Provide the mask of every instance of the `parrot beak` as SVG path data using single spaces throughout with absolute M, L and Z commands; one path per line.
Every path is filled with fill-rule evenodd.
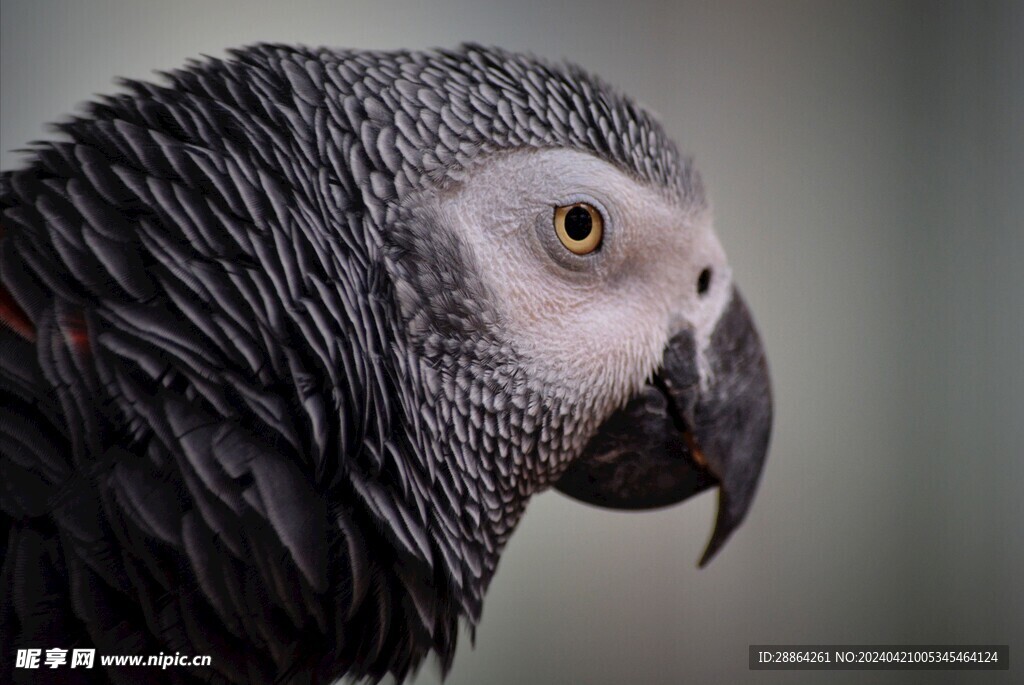
M 642 390 L 606 421 L 555 485 L 559 491 L 587 503 L 617 509 L 646 509 L 674 504 L 717 484 L 720 489 L 716 526 L 699 565 L 707 564 L 745 517 L 754 496 L 767 451 L 771 427 L 772 409 L 770 382 L 764 350 L 740 291 L 735 290 L 717 325 L 700 362 L 693 334 L 687 331 L 672 337 L 665 350 L 661 369 Z

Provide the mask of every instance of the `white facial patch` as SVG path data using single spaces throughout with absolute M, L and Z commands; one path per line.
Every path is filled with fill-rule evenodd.
M 731 274 L 722 249 L 711 228 L 710 213 L 701 205 L 640 182 L 590 154 L 567 150 L 530 150 L 495 156 L 461 174 L 451 188 L 427 200 L 467 245 L 520 354 L 529 360 L 548 385 L 576 394 L 586 405 L 608 413 L 635 393 L 660 364 L 668 338 L 686 327 L 694 331 L 700 350 L 704 349 L 731 293 Z M 575 255 L 557 240 L 553 220 L 555 208 L 581 202 L 589 204 L 601 211 L 605 230 L 600 248 L 590 255 Z M 706 292 L 698 292 L 702 272 L 708 270 Z

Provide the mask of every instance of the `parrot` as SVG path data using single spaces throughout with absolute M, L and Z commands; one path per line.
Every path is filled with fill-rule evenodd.
M 429 656 L 449 673 L 461 627 L 475 635 L 486 589 L 531 497 L 551 488 L 590 505 L 630 511 L 664 507 L 717 487 L 719 508 L 702 566 L 744 520 L 757 488 L 772 432 L 772 392 L 763 345 L 714 229 L 710 201 L 692 159 L 680 153 L 655 114 L 579 66 L 478 44 L 426 50 L 352 50 L 263 43 L 195 59 L 150 81 L 121 80 L 118 94 L 99 96 L 26 150 L 23 166 L 0 174 L 0 543 L 4 547 L 0 591 L 0 651 L 15 679 L 44 673 L 9 666 L 18 650 L 88 648 L 100 655 L 210 655 L 204 664 L 187 668 L 44 668 L 48 677 L 75 682 L 321 683 L 410 678 Z

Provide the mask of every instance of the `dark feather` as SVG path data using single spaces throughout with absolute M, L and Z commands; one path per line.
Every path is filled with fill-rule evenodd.
M 111 680 L 170 677 L 182 682 L 330 682 L 341 676 L 403 679 L 432 651 L 446 670 L 452 662 L 460 616 L 474 623 L 500 551 L 532 491 L 548 485 L 551 459 L 532 460 L 534 450 L 564 448 L 528 407 L 541 407 L 537 392 L 511 371 L 518 361 L 496 327 L 485 289 L 472 277 L 471 258 L 435 217 L 418 215 L 403 202 L 481 156 L 526 146 L 586 149 L 642 179 L 692 192 L 696 180 L 649 114 L 580 71 L 477 46 L 428 53 L 336 51 L 262 45 L 167 73 L 165 86 L 125 80 L 125 93 L 104 99 L 59 127 L 67 141 L 37 144 L 24 168 L 0 174 L 0 287 L 10 301 L 0 325 L 0 495 L 4 554 L 0 648 L 8 659 L 18 648 L 89 645 L 105 654 L 212 653 L 213 666 L 175 671 L 109 670 Z

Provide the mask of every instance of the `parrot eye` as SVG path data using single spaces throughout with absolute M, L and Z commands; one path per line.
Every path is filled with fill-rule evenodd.
M 573 253 L 579 255 L 585 255 L 593 252 L 600 247 L 603 235 L 603 219 L 599 211 L 591 205 L 584 203 L 556 207 L 553 221 L 556 234 L 563 246 Z

